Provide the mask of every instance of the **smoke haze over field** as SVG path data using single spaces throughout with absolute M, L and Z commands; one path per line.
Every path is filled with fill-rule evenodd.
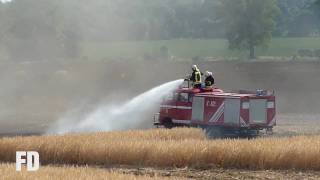
M 152 111 L 158 111 L 154 105 L 160 99 L 151 99 L 146 103 L 137 99 L 154 93 L 154 91 L 139 95 L 147 90 L 167 82 L 184 77 L 189 72 L 191 63 L 197 63 L 203 71 L 210 70 L 214 72 L 218 86 L 226 90 L 247 89 L 275 89 L 277 96 L 277 105 L 279 113 L 318 113 L 320 105 L 320 67 L 318 62 L 291 61 L 285 62 L 270 62 L 214 61 L 239 55 L 229 54 L 228 45 L 221 17 L 215 13 L 219 0 L 101 0 L 92 1 L 83 0 L 1 0 L 0 7 L 0 133 L 46 133 L 49 128 L 51 133 L 61 133 L 77 131 L 86 131 L 119 130 L 131 126 L 135 128 L 150 126 Z M 296 59 L 296 52 L 301 48 L 307 48 L 307 55 L 312 50 L 315 55 L 320 44 L 314 36 L 319 36 L 319 11 L 314 4 L 314 0 L 276 0 L 282 14 L 275 19 L 276 28 L 272 35 L 277 38 L 272 48 L 271 60 L 280 54 L 292 59 Z M 149 108 L 142 112 L 149 112 L 141 116 L 142 111 L 134 118 L 130 113 L 135 110 L 134 103 L 142 103 Z M 303 56 L 297 59 L 305 60 Z
M 13 133 L 45 133 L 49 129 L 57 133 L 71 131 L 74 126 L 80 131 L 79 121 L 91 123 L 89 116 L 94 119 L 102 125 L 104 116 L 111 110 L 106 107 L 124 107 L 128 101 L 147 90 L 169 81 L 183 77 L 189 72 L 191 63 L 181 62 L 154 62 L 146 61 L 142 63 L 131 62 L 75 62 L 63 63 L 55 62 L 15 64 L 0 64 L 1 79 L 0 104 L 1 108 L 0 119 L 0 133 L 4 134 Z M 320 87 L 320 68 L 318 63 L 270 62 L 203 62 L 198 65 L 203 70 L 212 70 L 216 78 L 217 86 L 227 90 L 246 89 L 274 89 L 276 93 L 278 116 L 287 113 L 318 114 L 320 103 L 319 95 Z M 152 123 L 152 113 L 157 112 L 157 109 L 148 115 L 148 121 L 141 120 L 143 127 L 149 127 Z M 114 124 L 116 129 L 120 129 L 118 124 Z

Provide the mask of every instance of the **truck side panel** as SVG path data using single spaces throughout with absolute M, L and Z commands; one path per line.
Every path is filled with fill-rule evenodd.
M 205 104 L 205 122 L 208 124 L 215 124 L 215 125 L 219 124 L 223 124 L 223 120 L 224 106 L 224 98 L 218 97 L 206 97 Z
M 225 100 L 224 117 L 224 123 L 225 125 L 234 126 L 238 127 L 239 126 L 240 114 L 240 105 L 241 107 L 240 99 L 236 98 L 226 98 Z
M 203 97 L 199 97 L 195 96 L 194 98 L 193 96 L 192 111 L 192 116 L 191 120 L 197 122 L 203 122 L 204 120 L 204 108 L 205 108 L 204 104 L 205 102 L 205 98 Z

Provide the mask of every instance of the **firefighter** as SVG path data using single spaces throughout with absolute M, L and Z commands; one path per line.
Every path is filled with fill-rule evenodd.
M 212 88 L 215 82 L 215 80 L 213 76 L 212 72 L 206 71 L 205 74 L 205 88 L 207 89 Z
M 191 77 L 190 76 L 190 80 L 192 83 L 194 88 L 196 88 L 201 89 L 202 77 L 201 79 L 202 74 L 199 69 L 196 65 L 192 65 L 192 72 L 193 70 Z

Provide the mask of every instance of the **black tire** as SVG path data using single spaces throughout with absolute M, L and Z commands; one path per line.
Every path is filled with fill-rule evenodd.
M 171 119 L 169 118 L 165 118 L 167 119 L 164 119 L 163 123 L 164 127 L 168 129 L 172 129 L 174 126 L 174 125 Z
M 208 139 L 213 139 L 222 138 L 223 136 L 223 132 L 221 128 L 220 127 L 210 126 L 206 126 L 204 130 L 206 135 Z
M 247 131 L 240 132 L 239 137 L 242 138 L 246 138 L 250 139 L 255 138 L 259 136 L 259 130 L 245 130 Z

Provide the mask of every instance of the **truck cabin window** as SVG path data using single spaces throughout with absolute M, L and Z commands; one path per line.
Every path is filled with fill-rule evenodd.
M 189 97 L 189 93 L 180 93 L 179 95 L 179 99 L 177 99 L 181 102 L 191 102 Z

